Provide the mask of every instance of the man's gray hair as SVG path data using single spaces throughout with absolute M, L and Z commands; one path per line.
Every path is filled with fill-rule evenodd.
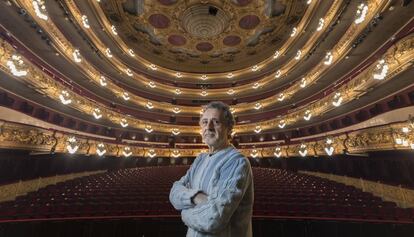
M 220 101 L 213 101 L 203 107 L 203 113 L 208 109 L 214 108 L 215 109 L 222 111 L 222 114 L 224 118 L 224 122 L 229 130 L 229 132 L 230 134 L 235 124 L 235 120 L 232 113 L 231 114 L 230 108 L 228 105 Z

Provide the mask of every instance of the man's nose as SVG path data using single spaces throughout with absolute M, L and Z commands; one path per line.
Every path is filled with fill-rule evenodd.
M 208 121 L 208 128 L 210 129 L 214 128 L 214 124 L 213 121 Z

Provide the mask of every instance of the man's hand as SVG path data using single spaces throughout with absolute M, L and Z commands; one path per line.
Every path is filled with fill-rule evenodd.
M 201 192 L 197 193 L 192 199 L 193 203 L 196 205 L 198 205 L 208 201 L 208 197 L 205 193 Z

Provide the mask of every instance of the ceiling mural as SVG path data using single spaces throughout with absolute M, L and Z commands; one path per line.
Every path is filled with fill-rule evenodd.
M 270 0 L 237 0 L 229 1 L 207 0 L 191 0 L 185 1 L 163 0 L 154 1 L 136 0 L 117 1 L 110 0 L 101 4 L 106 15 L 119 30 L 120 35 L 135 51 L 155 64 L 179 71 L 205 72 L 228 71 L 243 68 L 264 60 L 272 54 L 289 36 L 292 26 L 300 20 L 308 6 L 302 1 Z

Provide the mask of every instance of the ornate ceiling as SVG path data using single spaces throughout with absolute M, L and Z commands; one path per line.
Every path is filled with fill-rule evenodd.
M 0 85 L 2 105 L 53 124 L 95 136 L 99 135 L 119 143 L 135 143 L 167 150 L 175 148 L 189 149 L 188 154 L 194 154 L 203 146 L 199 133 L 198 122 L 201 106 L 213 100 L 220 100 L 229 104 L 236 119 L 233 142 L 247 151 L 259 147 L 268 147 L 271 151 L 276 144 L 289 144 L 316 137 L 320 141 L 324 141 L 326 135 L 347 132 L 350 127 L 385 112 L 414 104 L 413 82 L 414 28 L 414 4 L 396 0 L 335 1 L 299 0 L 295 1 L 259 0 L 220 1 L 216 0 L 188 0 L 184 1 L 164 0 L 150 1 L 80 0 L 38 1 L 1 1 L 0 30 Z M 344 146 L 347 141 L 338 139 L 338 147 Z

